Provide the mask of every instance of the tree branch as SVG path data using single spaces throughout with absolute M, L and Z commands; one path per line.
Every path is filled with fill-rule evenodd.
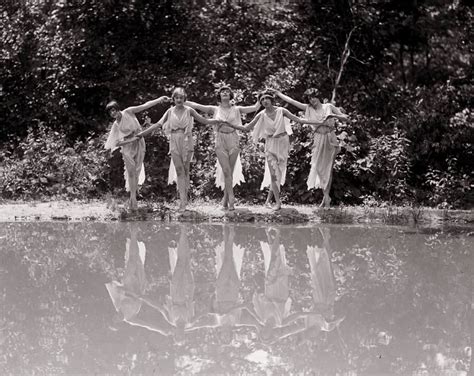
M 344 68 L 345 65 L 348 59 L 350 54 L 350 50 L 349 45 L 350 39 L 355 29 L 355 27 L 353 27 L 347 36 L 343 52 L 341 58 L 340 68 L 339 69 L 338 74 L 335 81 L 330 102 L 335 104 L 336 92 L 337 88 L 341 79 Z

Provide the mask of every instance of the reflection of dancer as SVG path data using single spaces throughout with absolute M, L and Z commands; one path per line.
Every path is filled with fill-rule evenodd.
M 330 258 L 330 233 L 329 228 L 318 228 L 321 234 L 323 239 L 322 247 L 314 246 L 307 246 L 307 254 L 309 261 L 311 272 L 311 281 L 313 301 L 311 310 L 307 312 L 298 312 L 287 317 L 284 328 L 279 334 L 279 339 L 298 333 L 310 334 L 313 330 L 330 332 L 336 328 L 345 318 L 334 318 L 334 308 L 336 293 L 335 283 Z
M 216 293 L 214 304 L 214 309 L 219 313 L 227 312 L 238 306 L 240 301 L 239 297 L 240 279 L 244 249 L 233 243 L 235 232 L 233 227 L 224 226 L 224 241 L 222 245 L 216 248 L 216 266 L 217 270 Z
M 170 262 L 170 266 L 172 275 L 170 285 L 170 294 L 167 296 L 163 312 L 167 318 L 168 322 L 176 328 L 175 335 L 180 339 L 184 334 L 184 330 L 189 324 L 194 317 L 195 309 L 193 300 L 194 296 L 195 285 L 193 275 L 191 269 L 191 259 L 189 242 L 187 233 L 188 229 L 188 225 L 182 225 L 180 236 L 178 243 L 177 248 L 169 248 Z
M 345 318 L 334 318 L 334 307 L 336 292 L 330 259 L 330 239 L 329 228 L 319 229 L 323 237 L 323 247 L 311 246 L 306 247 L 311 270 L 311 283 L 312 287 L 313 303 L 310 311 L 304 312 L 298 312 L 285 316 L 280 324 L 273 329 L 270 341 L 273 342 L 297 334 L 304 336 L 310 336 L 315 332 L 332 332 Z
M 105 284 L 117 312 L 120 320 L 124 321 L 133 326 L 138 326 L 161 334 L 165 336 L 170 336 L 176 334 L 176 325 L 170 322 L 166 311 L 161 304 L 156 303 L 144 296 L 144 292 L 146 284 L 144 266 L 146 251 L 144 243 L 137 241 L 136 234 L 136 230 L 132 230 L 131 239 L 127 239 L 125 259 L 126 264 L 122 283 L 115 281 Z
M 331 250 L 330 245 L 330 228 L 318 228 L 323 238 L 323 242 L 322 247 L 314 246 L 307 246 L 307 254 L 311 270 L 311 282 L 313 294 L 313 311 L 319 311 L 325 318 L 331 318 L 334 314 L 334 306 L 336 295 L 336 290 L 330 258 L 330 254 Z
M 145 243 L 137 241 L 137 231 L 135 227 L 131 232 L 131 238 L 127 238 L 126 244 L 125 261 L 125 267 L 122 282 L 115 281 L 105 284 L 117 312 L 125 321 L 133 320 L 139 312 L 142 305 L 142 301 L 136 297 L 142 296 L 146 285 L 146 281 L 144 267 L 146 252 Z
M 216 248 L 216 262 L 217 276 L 215 292 L 215 299 L 213 302 L 213 312 L 208 313 L 198 318 L 187 330 L 190 331 L 202 328 L 220 328 L 221 338 L 226 343 L 230 343 L 233 337 L 232 330 L 236 327 L 245 326 L 256 327 L 261 325 L 255 315 L 249 311 L 245 304 L 242 303 L 239 292 L 241 283 L 240 279 L 243 257 L 245 250 L 234 243 L 235 229 L 229 226 L 224 226 L 224 242 Z
M 292 302 L 289 296 L 289 280 L 290 268 L 287 266 L 284 246 L 280 244 L 280 231 L 271 227 L 267 232 L 268 243 L 261 242 L 261 247 L 264 255 L 265 271 L 265 290 L 263 294 L 254 294 L 253 299 L 254 309 L 264 326 L 260 332 L 262 340 L 268 340 L 272 336 L 274 328 L 282 326 L 285 319 L 289 314 Z

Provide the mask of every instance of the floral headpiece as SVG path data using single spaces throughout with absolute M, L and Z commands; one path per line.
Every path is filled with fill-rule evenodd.
M 266 97 L 267 97 L 273 100 L 275 99 L 275 97 L 273 93 L 269 91 L 265 90 L 261 92 L 260 92 L 258 96 L 258 100 L 260 103 L 262 99 Z
M 304 96 L 308 97 L 318 97 L 320 93 L 318 89 L 314 88 L 309 88 L 304 92 Z

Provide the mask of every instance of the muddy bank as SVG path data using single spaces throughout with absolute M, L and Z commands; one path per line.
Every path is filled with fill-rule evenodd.
M 196 202 L 191 204 L 186 212 L 178 213 L 176 203 L 141 203 L 138 212 L 132 213 L 126 210 L 124 206 L 115 202 L 97 201 L 54 201 L 50 202 L 0 202 L 0 222 L 25 221 L 124 221 L 131 220 L 213 222 L 251 222 L 298 223 L 324 223 L 345 224 L 374 223 L 398 225 L 413 225 L 420 224 L 429 226 L 450 225 L 461 225 L 474 227 L 474 210 L 447 210 L 423 208 L 399 207 L 383 207 L 343 206 L 324 209 L 313 206 L 283 206 L 282 210 L 275 212 L 268 208 L 258 205 L 238 205 L 235 211 L 224 211 L 217 202 Z

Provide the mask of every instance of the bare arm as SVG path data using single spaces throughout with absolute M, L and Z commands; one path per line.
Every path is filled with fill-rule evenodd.
M 350 121 L 348 115 L 343 113 L 339 108 L 331 104 L 331 106 L 330 104 L 331 113 L 328 117 L 336 118 L 337 119 L 344 122 Z
M 250 113 L 255 112 L 259 109 L 261 105 L 259 101 L 257 101 L 254 105 L 250 106 L 237 106 L 237 109 L 242 113 Z
M 274 93 L 280 98 L 286 102 L 302 110 L 305 110 L 307 106 L 307 105 L 301 102 L 297 101 L 290 97 L 286 95 L 285 95 L 279 91 L 275 90 Z
M 322 125 L 325 123 L 323 122 L 327 119 L 324 119 L 321 121 L 305 119 L 306 118 L 300 118 L 292 114 L 292 113 L 285 109 L 283 109 L 283 115 L 292 120 L 299 123 L 303 124 Z
M 250 132 L 255 126 L 257 122 L 261 115 L 261 111 L 260 113 L 256 115 L 252 121 L 248 123 L 244 126 L 236 125 L 228 123 L 227 125 L 235 129 L 247 132 Z
M 162 103 L 170 101 L 170 98 L 166 96 L 162 96 L 158 98 L 147 102 L 143 104 L 138 106 L 134 106 L 126 108 L 125 111 L 133 113 L 137 113 L 143 111 L 156 105 L 160 103 Z
M 216 106 L 208 105 L 203 105 L 195 102 L 189 101 L 187 101 L 183 104 L 194 109 L 207 113 L 214 113 L 216 108 Z
M 161 127 L 167 120 L 170 112 L 170 110 L 168 110 L 157 123 L 151 125 L 151 126 L 144 130 L 140 132 L 135 136 L 138 137 L 144 137 L 149 134 L 153 132 L 157 127 Z
M 222 124 L 222 122 L 221 120 L 213 119 L 209 119 L 205 118 L 197 113 L 192 107 L 190 110 L 190 112 L 191 116 L 196 120 L 201 123 L 203 124 L 210 125 Z

